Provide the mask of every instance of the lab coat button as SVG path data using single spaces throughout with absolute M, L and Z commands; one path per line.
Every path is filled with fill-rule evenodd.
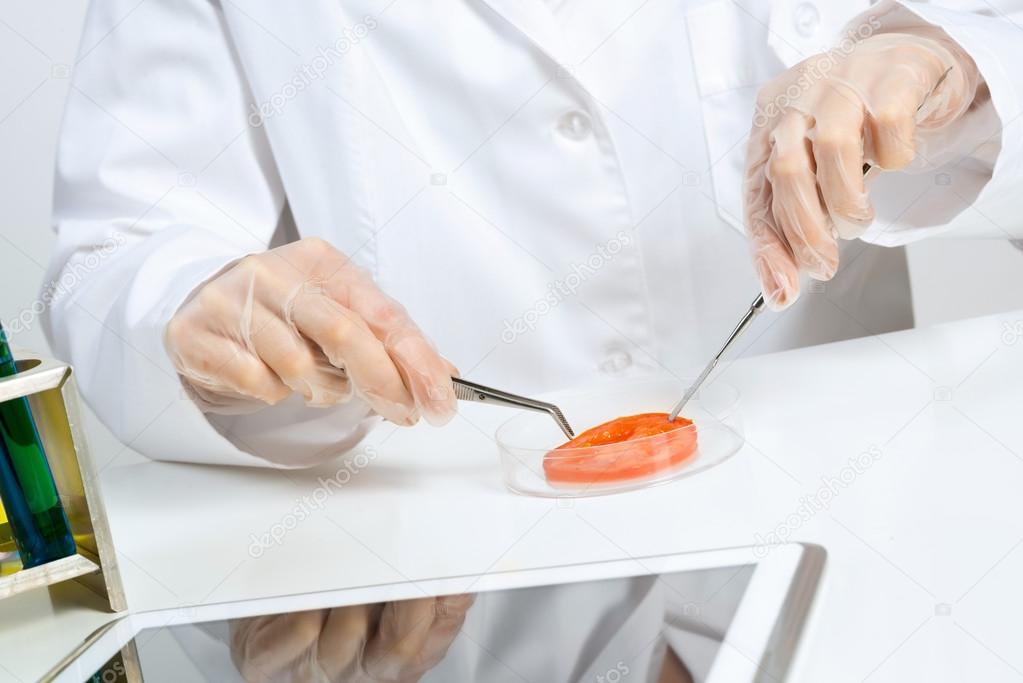
M 816 33 L 820 23 L 820 14 L 817 8 L 812 3 L 804 2 L 798 5 L 794 11 L 794 21 L 795 27 L 798 33 L 805 38 L 810 38 Z
M 585 112 L 579 111 L 570 111 L 561 116 L 558 121 L 556 127 L 557 131 L 564 137 L 573 140 L 581 140 L 587 137 L 593 128 L 589 117 Z
M 631 355 L 626 351 L 622 350 L 616 350 L 609 354 L 599 363 L 598 368 L 603 372 L 609 374 L 617 374 L 622 372 L 632 365 L 632 360 Z

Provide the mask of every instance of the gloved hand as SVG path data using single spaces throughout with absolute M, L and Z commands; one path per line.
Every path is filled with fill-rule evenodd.
M 918 155 L 940 149 L 950 124 L 963 115 L 973 101 L 980 78 L 974 62 L 940 30 L 920 29 L 919 33 L 878 34 L 836 50 L 811 57 L 776 78 L 760 91 L 748 148 L 744 180 L 745 219 L 756 269 L 767 302 L 774 309 L 784 309 L 798 297 L 800 270 L 819 280 L 832 279 L 838 267 L 838 238 L 850 239 L 860 236 L 873 221 L 874 211 L 865 188 L 863 162 L 888 170 L 903 169 Z
M 442 660 L 459 631 L 476 596 L 460 595 L 345 607 L 243 619 L 231 622 L 231 657 L 244 679 L 249 683 L 414 683 Z
M 456 413 L 456 402 L 450 377 L 457 372 L 433 348 L 401 306 L 382 292 L 365 272 L 327 242 L 317 239 L 305 239 L 240 260 L 202 286 L 177 312 L 166 327 L 165 346 L 177 370 L 204 411 L 224 414 L 250 412 L 280 401 L 293 392 L 301 394 L 310 406 L 327 406 L 348 400 L 353 393 L 364 399 L 379 414 L 397 424 L 412 425 L 421 413 L 431 424 L 444 424 Z

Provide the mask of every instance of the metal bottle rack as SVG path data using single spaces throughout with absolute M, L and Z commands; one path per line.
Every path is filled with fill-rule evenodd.
M 27 396 L 77 548 L 74 555 L 0 577 L 0 599 L 31 590 L 70 580 L 78 582 L 104 599 L 112 611 L 124 611 L 127 606 L 96 471 L 86 443 L 72 367 L 65 363 L 23 352 L 16 353 L 18 374 L 0 379 L 0 402 Z

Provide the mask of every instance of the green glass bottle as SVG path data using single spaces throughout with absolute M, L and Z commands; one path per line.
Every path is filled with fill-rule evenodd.
M 22 397 L 0 403 L 0 496 L 24 567 L 28 568 L 75 554 L 76 548 L 66 514 L 60 501 L 27 398 Z M 0 326 L 0 377 L 12 376 L 17 370 L 2 326 Z

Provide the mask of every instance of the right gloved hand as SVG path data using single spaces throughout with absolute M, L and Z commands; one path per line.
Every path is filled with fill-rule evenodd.
M 166 329 L 165 346 L 178 372 L 200 406 L 207 412 L 226 414 L 250 412 L 282 400 L 293 392 L 301 394 L 309 406 L 327 406 L 348 400 L 354 394 L 362 398 L 381 416 L 400 425 L 413 425 L 421 414 L 435 426 L 448 422 L 457 410 L 451 378 L 458 371 L 437 353 L 401 305 L 382 292 L 366 272 L 324 240 L 308 238 L 239 260 L 198 289 L 171 319 Z
M 954 124 L 971 108 L 982 76 L 970 56 L 940 29 L 922 28 L 908 33 L 878 33 L 844 48 L 810 57 L 777 77 L 760 91 L 749 141 L 744 180 L 744 209 L 755 265 L 767 304 L 778 311 L 789 306 L 799 297 L 801 270 L 818 280 L 831 280 L 839 267 L 839 239 L 859 238 L 873 222 L 874 212 L 864 179 L 864 163 L 887 170 L 902 170 L 918 156 L 938 156 L 953 140 Z
M 414 683 L 442 660 L 462 627 L 467 612 L 475 600 L 475 595 L 455 595 L 273 615 L 231 621 L 230 642 L 232 659 L 244 679 L 250 683 Z

